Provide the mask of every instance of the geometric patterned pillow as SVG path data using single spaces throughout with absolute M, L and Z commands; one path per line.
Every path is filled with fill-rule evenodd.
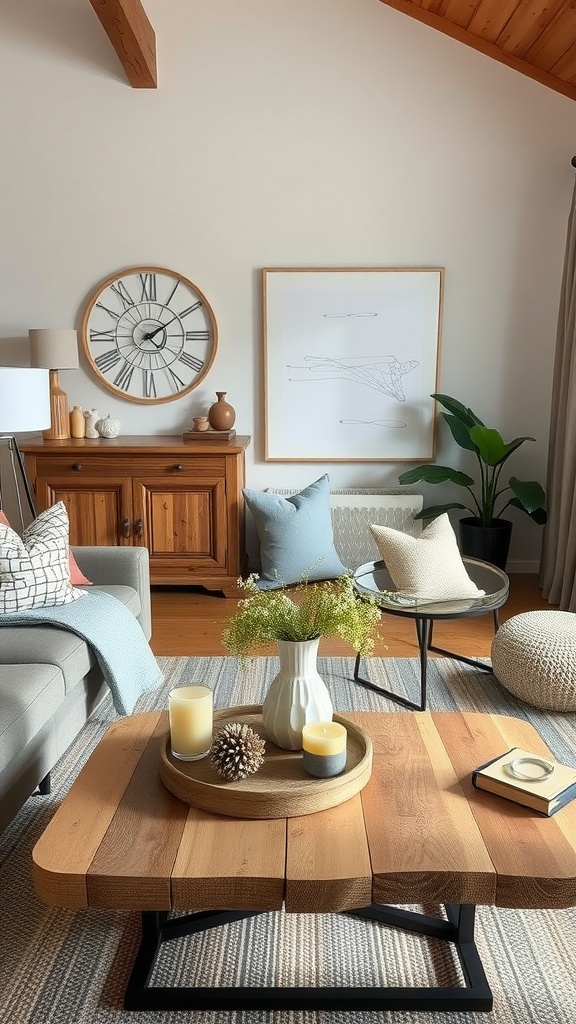
M 81 570 L 72 552 L 69 547 L 68 554 L 70 581 L 73 586 L 88 585 L 92 585 L 92 581 L 88 580 Z M 11 526 L 4 512 L 0 508 L 0 524 Z
M 68 555 L 69 521 L 64 502 L 60 502 L 39 515 L 26 529 L 21 539 L 10 527 L 0 524 L 0 613 L 67 604 L 82 596 L 84 592 L 73 588 L 70 583 Z

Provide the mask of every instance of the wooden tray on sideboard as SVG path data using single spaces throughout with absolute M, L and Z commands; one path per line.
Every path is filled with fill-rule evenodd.
M 342 775 L 326 779 L 317 779 L 307 775 L 302 764 L 302 751 L 288 751 L 278 747 L 267 738 L 262 721 L 262 706 L 238 706 L 214 711 L 214 732 L 228 723 L 238 722 L 248 724 L 266 740 L 265 760 L 258 772 L 245 779 L 232 782 L 222 780 L 208 758 L 187 762 L 176 759 L 171 754 L 169 732 L 161 745 L 160 776 L 165 786 L 180 800 L 206 811 L 245 819 L 267 819 L 299 816 L 317 812 L 344 802 L 363 789 L 369 780 L 372 768 L 372 742 L 368 734 L 355 723 L 335 713 L 333 719 L 347 728 L 347 764 Z

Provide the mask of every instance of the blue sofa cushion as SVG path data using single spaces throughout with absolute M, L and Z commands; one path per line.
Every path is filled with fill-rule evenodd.
M 260 546 L 261 572 L 258 584 L 262 589 L 271 589 L 298 582 L 302 579 L 321 580 L 335 578 L 347 572 L 335 550 L 329 500 L 330 484 L 328 475 L 324 475 L 299 493 L 286 497 L 276 494 L 244 489 L 243 494 L 254 521 Z

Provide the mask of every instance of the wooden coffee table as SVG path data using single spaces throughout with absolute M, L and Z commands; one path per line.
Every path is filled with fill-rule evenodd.
M 124 999 L 127 1009 L 381 1009 L 490 1010 L 493 1000 L 474 941 L 475 907 L 479 904 L 518 908 L 564 908 L 576 904 L 576 800 L 548 820 L 510 802 L 472 788 L 470 774 L 474 767 L 515 745 L 549 757 L 549 752 L 531 725 L 510 717 L 472 713 L 354 713 L 347 716 L 369 732 L 375 745 L 372 778 L 360 794 L 334 808 L 296 818 L 249 820 L 219 816 L 189 806 L 168 793 L 159 778 L 160 745 L 168 730 L 165 711 L 127 717 L 110 726 L 33 850 L 33 874 L 37 894 L 47 904 L 70 908 L 116 908 L 142 912 L 142 939 Z M 453 942 L 463 970 L 465 987 L 437 988 L 172 988 L 147 985 L 161 943 L 184 934 L 280 908 L 289 913 L 349 913 Z M 447 919 L 413 913 L 388 904 L 444 904 Z M 195 911 L 170 921 L 171 910 Z

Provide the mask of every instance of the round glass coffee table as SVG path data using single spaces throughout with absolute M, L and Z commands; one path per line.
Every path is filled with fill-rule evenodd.
M 414 702 L 401 695 L 389 691 L 360 676 L 360 654 L 356 659 L 354 674 L 355 681 L 408 708 L 422 711 L 426 709 L 426 692 L 428 651 L 432 651 L 482 669 L 487 672 L 492 672 L 491 666 L 484 663 L 432 645 L 433 621 L 463 618 L 492 613 L 495 632 L 499 625 L 498 610 L 507 600 L 509 591 L 509 580 L 507 575 L 494 565 L 469 557 L 462 558 L 470 579 L 485 593 L 481 598 L 429 603 L 419 602 L 404 593 L 397 592 L 383 561 L 379 561 L 363 564 L 354 572 L 354 585 L 359 593 L 374 596 L 382 612 L 414 619 L 416 628 L 420 655 L 420 702 Z

